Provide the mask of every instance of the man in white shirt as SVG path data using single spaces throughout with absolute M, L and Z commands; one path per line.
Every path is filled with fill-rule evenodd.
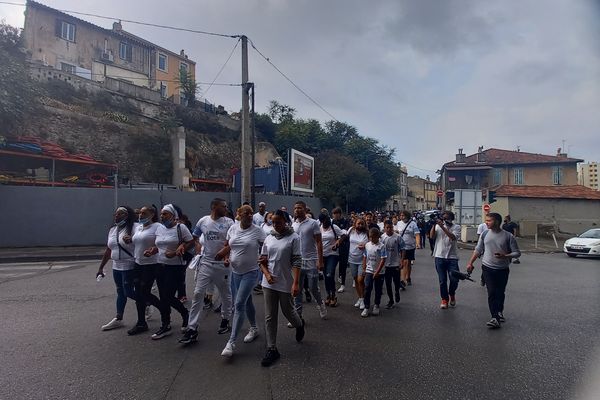
M 460 235 L 461 230 L 460 225 L 453 223 L 455 214 L 450 211 L 444 211 L 441 218 L 437 220 L 437 224 L 433 226 L 430 232 L 430 237 L 435 238 L 434 257 L 436 270 L 438 274 L 439 280 L 441 300 L 440 308 L 445 309 L 456 306 L 456 302 L 455 293 L 458 286 L 458 279 L 451 274 L 451 271 L 459 271 L 458 262 L 457 240 Z
M 266 213 L 266 203 L 261 201 L 258 205 L 258 212 L 253 215 L 253 224 L 259 227 L 261 227 L 264 222 L 264 218 Z

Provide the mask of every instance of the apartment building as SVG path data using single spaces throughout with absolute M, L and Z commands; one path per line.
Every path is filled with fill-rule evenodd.
M 578 165 L 578 176 L 579 184 L 598 191 L 600 187 L 598 171 L 599 162 L 590 162 L 588 163 L 583 163 Z

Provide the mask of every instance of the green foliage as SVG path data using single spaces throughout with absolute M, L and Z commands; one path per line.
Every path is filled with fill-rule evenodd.
M 201 133 L 206 133 L 220 140 L 238 140 L 240 135 L 239 131 L 230 130 L 220 124 L 214 116 L 199 109 L 189 107 L 179 106 L 175 108 L 175 121 L 177 121 L 186 128 Z
M 255 125 L 257 137 L 267 141 L 273 143 L 277 132 L 277 125 L 272 121 L 271 117 L 267 114 L 255 114 Z
M 388 198 L 398 192 L 399 166 L 393 161 L 394 150 L 381 145 L 374 139 L 361 136 L 355 127 L 342 122 L 334 121 L 327 122 L 322 126 L 318 121 L 311 119 L 295 119 L 295 109 L 271 100 L 268 114 L 273 121 L 277 122 L 277 128 L 273 143 L 280 154 L 285 158 L 290 147 L 315 157 L 316 179 L 316 195 L 333 205 L 344 206 L 348 204 L 349 208 L 358 209 L 372 209 L 382 206 Z
M 195 104 L 196 98 L 196 93 L 198 89 L 198 85 L 190 72 L 183 68 L 179 69 L 179 87 L 177 87 L 183 91 L 184 98 L 187 106 L 191 107 Z

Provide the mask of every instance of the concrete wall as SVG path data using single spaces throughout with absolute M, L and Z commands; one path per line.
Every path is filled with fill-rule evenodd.
M 552 224 L 557 227 L 559 233 L 574 234 L 578 234 L 588 229 L 600 226 L 600 201 L 596 200 L 554 199 L 538 199 L 516 198 L 508 198 L 508 210 L 513 220 L 520 224 L 521 231 L 521 235 L 526 236 L 531 236 L 536 233 L 538 224 Z M 497 203 L 502 204 L 507 200 L 499 199 Z M 494 206 L 492 210 L 497 209 Z
M 70 246 L 99 245 L 106 243 L 106 235 L 112 223 L 112 216 L 115 204 L 115 191 L 110 189 L 25 187 L 0 185 L 0 207 L 3 211 L 6 224 L 10 229 L 0 230 L 0 247 Z M 240 205 L 240 194 L 234 192 L 226 193 L 165 191 L 118 189 L 118 204 L 136 207 L 148 204 L 163 205 L 171 202 L 179 205 L 194 223 L 202 216 L 208 214 L 210 202 L 214 197 L 224 198 L 234 210 Z M 256 202 L 265 201 L 269 210 L 286 206 L 291 212 L 294 202 L 300 198 L 290 196 L 256 195 Z M 302 197 L 309 207 L 316 212 L 321 208 L 321 199 Z

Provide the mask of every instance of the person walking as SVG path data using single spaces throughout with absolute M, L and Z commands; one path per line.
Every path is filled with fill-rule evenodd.
M 456 306 L 456 298 L 455 294 L 458 287 L 458 278 L 454 276 L 453 271 L 459 271 L 457 241 L 461 231 L 460 225 L 453 223 L 454 219 L 454 214 L 450 211 L 445 211 L 430 232 L 430 237 L 435 238 L 434 257 L 435 267 L 438 275 L 440 290 L 441 301 L 440 308 L 445 309 Z
M 335 273 L 339 258 L 339 254 L 338 250 L 341 243 L 346 232 L 340 229 L 337 225 L 333 225 L 329 216 L 325 214 L 320 214 L 319 217 L 323 251 L 323 258 L 325 267 L 324 278 L 327 295 L 327 299 L 325 301 L 325 306 L 336 307 L 337 305 L 336 289 L 335 278 L 336 274 Z
M 166 204 L 160 211 L 161 224 L 156 231 L 155 245 L 144 252 L 145 257 L 150 257 L 158 253 L 157 260 L 159 264 L 156 277 L 161 306 L 161 328 L 150 337 L 154 340 L 159 340 L 171 334 L 171 307 L 180 313 L 182 320 L 182 330 L 186 329 L 188 323 L 189 313 L 187 309 L 175 295 L 181 279 L 182 274 L 181 269 L 186 268 L 186 263 L 183 257 L 184 253 L 194 245 L 193 237 L 185 225 L 178 223 L 179 213 L 173 204 Z
M 369 231 L 369 236 L 370 240 L 365 246 L 365 250 L 363 258 L 362 267 L 365 272 L 365 284 L 364 307 L 360 317 L 368 317 L 370 313 L 370 307 L 371 293 L 374 287 L 375 289 L 374 303 L 372 313 L 374 315 L 380 315 L 380 300 L 381 300 L 384 277 L 381 273 L 384 267 L 387 256 L 385 244 L 379 240 L 381 234 L 378 227 L 372 227 Z
M 359 217 L 357 217 L 353 226 L 348 232 L 349 248 L 349 254 L 348 261 L 351 271 L 352 276 L 354 280 L 356 292 L 359 300 L 353 305 L 363 311 L 365 307 L 364 298 L 364 279 L 365 273 L 362 267 L 362 258 L 363 260 L 365 246 L 369 240 L 365 220 Z
M 323 249 L 321 233 L 319 224 L 316 220 L 307 217 L 306 203 L 299 201 L 294 204 L 295 220 L 292 227 L 299 237 L 302 260 L 302 266 L 300 274 L 300 283 L 306 278 L 308 282 L 309 290 L 317 304 L 317 308 L 322 319 L 327 318 L 327 309 L 322 299 L 319 284 L 319 271 L 323 271 Z M 301 317 L 303 313 L 302 292 L 295 297 L 295 305 L 297 312 Z
M 404 246 L 404 243 L 400 236 L 394 231 L 394 226 L 391 220 L 386 220 L 384 223 L 384 233 L 381 239 L 383 244 L 385 245 L 387 257 L 385 263 L 385 271 L 384 275 L 386 290 L 389 300 L 386 306 L 386 309 L 390 309 L 394 307 L 394 304 L 400 303 L 400 275 L 402 254 Z M 392 282 L 394 287 L 392 292 Z
M 255 316 L 255 309 L 252 298 L 252 292 L 256 285 L 259 275 L 259 266 L 257 262 L 266 236 L 265 232 L 258 226 L 252 223 L 253 209 L 248 205 L 244 205 L 237 210 L 240 225 L 232 225 L 228 230 L 224 248 L 216 254 L 215 260 L 225 260 L 225 265 L 229 264 L 231 268 L 231 291 L 234 304 L 234 311 L 231 335 L 221 355 L 225 357 L 231 357 L 235 350 L 237 337 L 241 330 L 245 317 L 249 319 L 250 329 L 244 340 L 245 344 L 252 342 L 259 334 Z
M 514 235 L 505 230 L 501 229 L 500 225 L 502 220 L 501 214 L 496 213 L 490 213 L 486 218 L 486 224 L 489 229 L 482 234 L 472 255 L 467 265 L 467 272 L 471 274 L 474 269 L 474 263 L 477 258 L 481 256 L 481 265 L 488 293 L 488 307 L 492 318 L 486 324 L 489 328 L 496 329 L 501 327 L 501 324 L 505 322 L 504 311 L 505 293 L 509 276 L 511 259 L 520 257 L 521 253 L 515 239 Z
M 193 231 L 193 235 L 196 240 L 202 237 L 204 244 L 202 250 L 202 259 L 195 275 L 195 286 L 188 327 L 184 335 L 178 341 L 183 344 L 188 344 L 197 341 L 199 322 L 204 303 L 204 298 L 207 288 L 214 284 L 221 297 L 221 322 L 217 334 L 227 334 L 231 329 L 229 322 L 231 315 L 231 303 L 230 270 L 224 261 L 216 258 L 217 253 L 224 247 L 229 229 L 235 222 L 227 216 L 227 202 L 220 198 L 216 198 L 211 201 L 211 214 L 200 218 Z
M 132 241 L 132 235 L 136 226 L 135 222 L 136 216 L 134 210 L 127 206 L 119 206 L 114 213 L 114 224 L 110 229 L 108 235 L 107 245 L 97 273 L 96 277 L 100 276 L 104 277 L 104 268 L 108 260 L 112 260 L 112 273 L 117 292 L 116 307 L 116 316 L 106 324 L 100 328 L 104 331 L 111 330 L 123 326 L 123 316 L 128 297 L 134 301 L 136 298 L 134 287 L 134 271 L 135 267 L 134 250 L 134 245 Z
M 349 246 L 350 245 L 348 240 L 342 240 L 338 248 L 339 256 L 339 279 L 340 286 L 337 291 L 338 293 L 342 293 L 345 291 L 345 287 L 348 264 Z M 343 231 L 348 231 L 352 225 L 350 220 L 342 216 L 342 212 L 341 208 L 337 207 L 332 210 L 333 218 L 331 222 L 338 227 Z
M 412 263 L 415 259 L 415 249 L 420 249 L 420 230 L 417 225 L 412 219 L 410 212 L 406 210 L 400 211 L 400 219 L 397 224 L 396 228 L 405 244 L 404 255 L 402 262 L 402 282 L 403 286 L 412 286 L 411 274 L 412 268 Z
M 300 280 L 302 261 L 299 236 L 289 226 L 286 222 L 286 217 L 283 211 L 277 209 L 272 217 L 274 231 L 266 238 L 261 251 L 260 266 L 263 273 L 262 283 L 265 312 L 265 324 L 267 344 L 266 354 L 261 361 L 261 365 L 266 367 L 271 365 L 281 357 L 276 345 L 279 307 L 292 327 L 296 329 L 296 341 L 301 342 L 305 335 L 305 324 L 293 303 L 292 299 L 301 293 L 300 286 Z
M 262 225 L 265 221 L 266 213 L 267 215 L 266 208 L 266 203 L 264 202 L 259 202 L 258 206 L 258 210 L 253 216 L 252 220 L 253 224 L 259 227 L 263 226 Z
M 145 250 L 154 246 L 156 239 L 156 231 L 160 225 L 158 222 L 158 212 L 154 206 L 144 206 L 140 208 L 139 217 L 139 223 L 134 231 L 133 238 L 135 262 L 135 272 L 134 285 L 136 297 L 136 305 L 138 320 L 135 326 L 127 332 L 130 335 L 134 335 L 148 331 L 148 326 L 146 320 L 146 309 L 149 305 L 161 310 L 161 305 L 159 298 L 152 294 L 152 290 L 156 277 L 157 270 L 159 267 L 157 254 L 148 256 L 144 255 Z
M 511 220 L 511 216 L 507 214 L 504 219 L 504 224 L 502 225 L 502 229 L 508 232 L 514 236 L 515 238 L 519 236 L 519 225 L 513 221 Z M 519 257 L 517 257 L 511 262 L 515 264 L 517 264 L 521 263 L 520 262 Z

